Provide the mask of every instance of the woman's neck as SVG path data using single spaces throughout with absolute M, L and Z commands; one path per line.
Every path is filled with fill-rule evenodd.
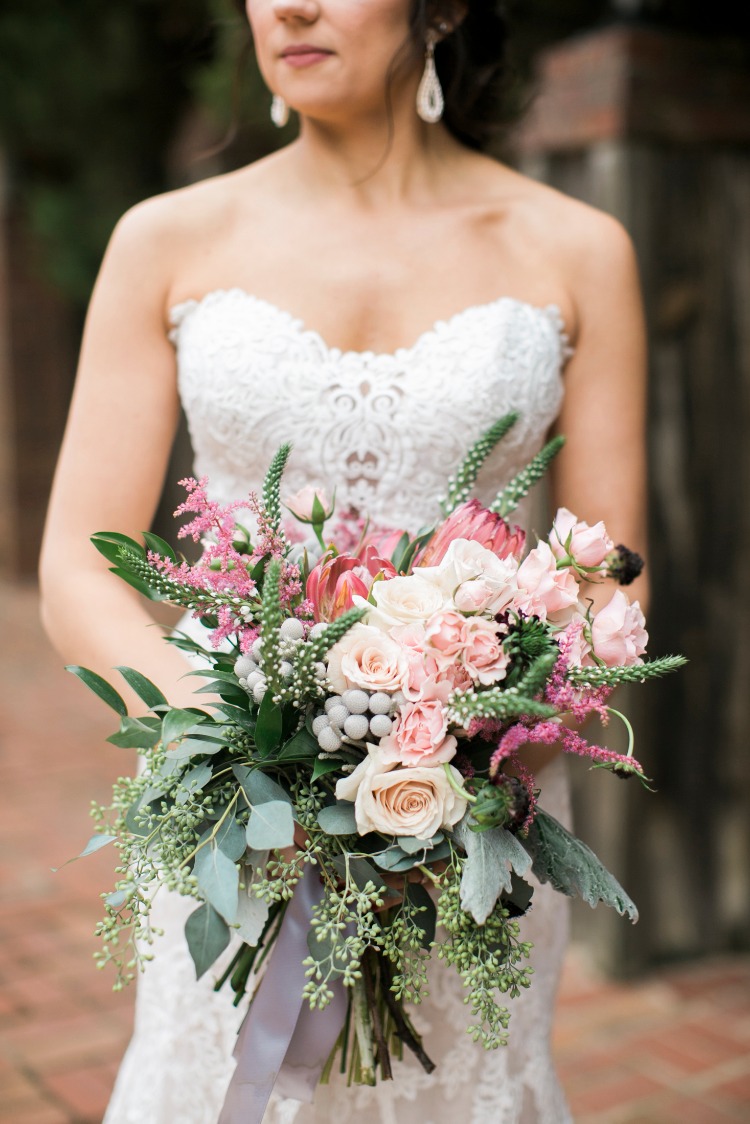
M 456 161 L 469 154 L 442 125 L 427 125 L 419 119 L 411 106 L 394 107 L 391 129 L 382 114 L 338 125 L 303 118 L 299 138 L 287 149 L 287 156 L 296 166 L 298 181 L 308 197 L 318 191 L 330 201 L 332 194 L 345 193 L 350 206 L 355 200 L 363 209 L 396 205 L 434 197 L 453 177 Z

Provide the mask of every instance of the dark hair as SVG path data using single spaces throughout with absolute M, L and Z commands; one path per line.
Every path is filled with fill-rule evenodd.
M 411 0 L 409 25 L 411 42 L 394 60 L 389 75 L 387 95 L 390 110 L 390 83 L 395 69 L 405 62 L 411 46 L 416 57 L 424 54 L 428 32 L 443 23 L 452 26 L 462 7 L 465 13 L 459 24 L 437 43 L 435 61 L 445 100 L 443 121 L 448 129 L 460 142 L 474 149 L 483 149 L 500 136 L 507 122 L 505 100 L 507 77 L 506 53 L 508 30 L 503 3 L 499 0 Z M 245 15 L 245 0 L 234 0 L 236 8 Z
M 439 41 L 435 50 L 435 62 L 445 99 L 444 124 L 459 141 L 472 148 L 483 149 L 501 134 L 505 125 L 505 98 L 507 75 L 506 53 L 508 30 L 504 7 L 498 0 L 464 0 L 466 14 L 456 28 Z M 410 23 L 411 36 L 416 50 L 423 51 L 428 31 L 437 28 L 442 21 L 452 25 L 459 5 L 453 0 L 412 0 Z

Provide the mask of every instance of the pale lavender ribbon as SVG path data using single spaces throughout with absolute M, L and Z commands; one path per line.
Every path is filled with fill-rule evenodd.
M 297 1100 L 311 1102 L 324 1065 L 343 1026 L 346 1010 L 345 990 L 337 980 L 333 987 L 334 999 L 322 1010 L 312 1011 L 302 997 L 306 976 L 302 962 L 308 954 L 307 938 L 313 906 L 322 898 L 322 892 L 317 867 L 308 864 L 287 909 L 265 973 L 240 1031 L 234 1053 L 237 1065 L 229 1086 L 218 1124 L 260 1124 L 272 1092 Z

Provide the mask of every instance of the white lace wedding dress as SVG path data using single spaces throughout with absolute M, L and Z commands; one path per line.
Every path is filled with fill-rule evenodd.
M 422 334 L 412 346 L 390 354 L 340 352 L 282 309 L 233 288 L 180 304 L 172 311 L 180 388 L 196 455 L 196 474 L 209 476 L 211 494 L 226 503 L 259 486 L 271 457 L 284 440 L 294 444 L 284 483 L 291 492 L 310 482 L 336 488 L 337 509 L 354 508 L 381 524 L 415 530 L 438 513 L 436 498 L 469 445 L 489 423 L 513 408 L 521 418 L 484 467 L 475 494 L 489 502 L 503 482 L 538 450 L 563 398 L 562 370 L 569 350 L 558 310 L 506 298 L 466 309 Z M 547 887 L 536 887 L 533 908 L 523 922 L 523 937 L 534 942 L 532 987 L 511 1003 L 510 1046 L 487 1053 L 467 1036 L 465 993 L 456 974 L 435 960 L 431 970 L 429 999 L 414 1014 L 437 1070 L 428 1077 L 407 1051 L 393 1081 L 370 1088 L 347 1088 L 339 1081 L 317 1090 L 314 1105 L 273 1097 L 263 1121 L 269 1124 L 325 1124 L 356 1119 L 361 1124 L 566 1124 L 571 1118 L 552 1066 L 549 1039 L 557 980 L 567 936 L 567 902 Z M 214 993 L 212 972 L 196 983 L 182 928 L 195 903 L 164 892 L 155 901 L 155 923 L 166 930 L 155 946 L 155 958 L 139 981 L 135 1032 L 119 1074 L 104 1124 L 215 1124 L 234 1065 L 232 1053 L 243 1012 L 233 1009 L 228 992 Z M 567 786 L 561 761 L 539 773 L 543 806 L 564 821 L 568 816 Z

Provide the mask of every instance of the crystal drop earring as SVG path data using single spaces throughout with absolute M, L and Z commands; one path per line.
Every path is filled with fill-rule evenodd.
M 442 118 L 444 107 L 444 101 L 443 94 L 435 66 L 434 55 L 435 46 L 438 37 L 435 31 L 428 31 L 426 45 L 425 68 L 418 88 L 416 105 L 419 118 L 428 123 L 437 123 Z
M 270 112 L 271 119 L 274 125 L 278 128 L 282 128 L 289 122 L 289 108 L 283 98 L 279 94 L 274 94 L 272 100 Z

